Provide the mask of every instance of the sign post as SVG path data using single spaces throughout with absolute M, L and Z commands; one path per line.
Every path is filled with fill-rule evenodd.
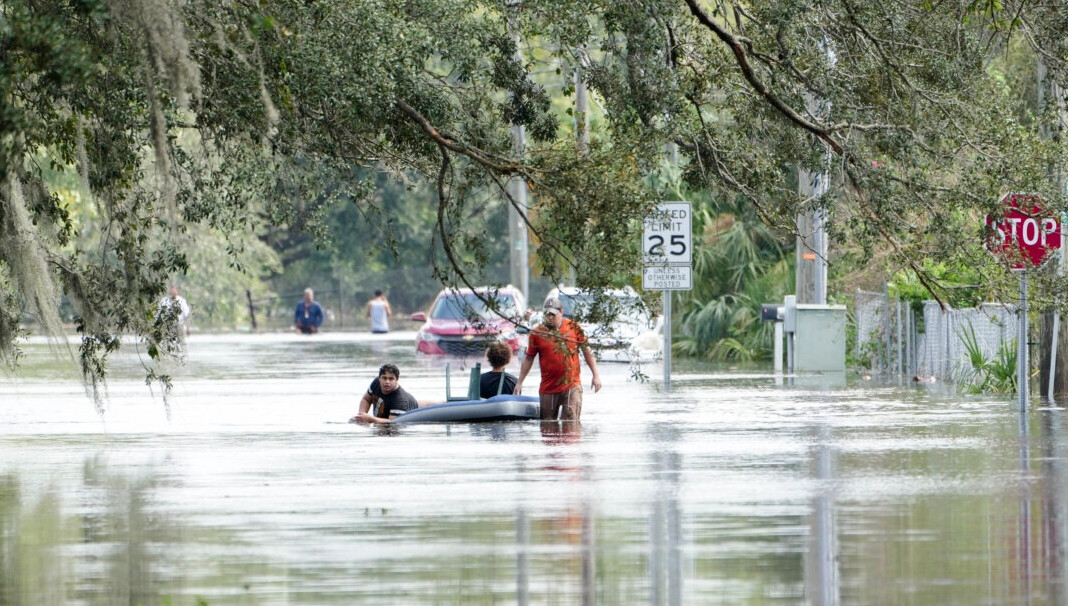
M 1028 348 L 1029 334 L 1028 319 L 1027 270 L 1041 265 L 1062 247 L 1062 225 L 1059 215 L 1048 208 L 1045 200 L 1040 194 L 1026 193 L 1009 193 L 1001 198 L 1001 214 L 986 215 L 986 243 L 989 250 L 1007 263 L 1012 271 L 1019 271 L 1019 318 L 1017 364 L 1017 379 L 1020 411 L 1026 411 L 1029 393 L 1029 371 Z
M 1049 402 L 1055 404 L 1054 393 L 1059 337 L 1060 311 L 1055 309 L 1054 313 L 1052 330 L 1049 373 L 1047 396 Z M 1058 260 L 1058 277 L 1063 276 L 1065 272 L 1065 255 L 1061 254 Z M 1063 228 L 1060 235 L 1061 237 L 1061 248 L 1065 249 L 1065 234 Z M 1063 227 L 1064 215 L 1062 212 L 1060 216 Z
M 642 249 L 643 253 L 643 290 L 663 290 L 664 333 L 663 337 L 664 367 L 663 377 L 665 390 L 670 390 L 671 358 L 671 290 L 692 290 L 692 212 L 690 202 L 667 202 L 659 205 L 653 213 L 644 220 Z

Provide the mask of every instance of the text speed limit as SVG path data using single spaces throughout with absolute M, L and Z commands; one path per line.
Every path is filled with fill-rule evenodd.
M 655 211 L 645 219 L 643 234 L 643 261 L 646 265 L 681 264 L 690 265 L 692 261 L 692 232 L 691 205 L 687 202 L 670 202 L 659 205 Z
M 670 202 L 658 205 L 655 211 L 645 218 L 643 234 L 643 289 L 648 290 L 688 290 L 692 288 L 692 222 L 691 205 L 687 202 Z

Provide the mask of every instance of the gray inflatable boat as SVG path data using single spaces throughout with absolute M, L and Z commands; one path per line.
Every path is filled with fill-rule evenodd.
M 540 397 L 505 394 L 485 399 L 453 401 L 423 407 L 406 412 L 391 420 L 392 424 L 419 423 L 446 423 L 526 420 L 539 419 Z

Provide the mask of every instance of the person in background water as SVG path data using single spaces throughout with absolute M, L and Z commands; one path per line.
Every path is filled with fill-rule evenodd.
M 180 295 L 177 286 L 171 285 L 169 291 L 169 295 L 164 297 L 160 302 L 159 307 L 161 312 L 167 312 L 174 313 L 176 318 L 176 327 L 179 332 L 183 332 L 187 335 L 191 332 L 187 321 L 191 315 L 191 308 L 186 299 Z M 173 308 L 173 312 L 169 311 Z
M 371 329 L 373 333 L 389 333 L 388 319 L 393 314 L 389 303 L 382 290 L 374 290 L 374 297 L 367 303 L 366 312 L 371 321 Z
M 507 343 L 498 341 L 490 344 L 486 351 L 486 356 L 493 369 L 482 374 L 480 380 L 480 398 L 489 398 L 501 394 L 512 394 L 516 384 L 516 377 L 504 371 L 511 358 L 512 352 Z M 501 384 L 503 378 L 503 387 Z
M 583 390 L 580 375 L 580 364 L 578 353 L 580 349 L 592 374 L 592 386 L 595 393 L 601 389 L 601 382 L 595 356 L 589 348 L 585 334 L 577 323 L 564 317 L 562 304 L 558 298 L 547 298 L 544 304 L 545 318 L 543 324 L 531 332 L 514 393 L 520 396 L 523 381 L 532 368 L 535 356 L 540 358 L 541 380 L 539 391 L 541 420 L 578 421 L 581 414 Z
M 294 329 L 304 334 L 317 333 L 324 320 L 324 314 L 322 306 L 314 299 L 314 291 L 310 288 L 306 288 L 303 294 L 303 298 L 298 304 L 295 310 L 294 317 Z
M 379 423 L 387 423 L 404 412 L 418 408 L 420 404 L 417 399 L 400 387 L 399 383 L 400 371 L 396 365 L 387 363 L 380 367 L 377 379 L 373 380 L 360 402 L 358 414 L 350 419 L 350 422 Z

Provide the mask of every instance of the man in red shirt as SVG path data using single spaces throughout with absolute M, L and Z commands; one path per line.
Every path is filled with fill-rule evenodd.
M 583 392 L 580 375 L 580 364 L 578 353 L 580 349 L 592 374 L 592 386 L 595 393 L 602 387 L 595 357 L 589 347 L 583 330 L 576 322 L 563 317 L 563 307 L 559 299 L 549 298 L 544 303 L 545 322 L 530 333 L 525 357 L 522 362 L 514 393 L 521 394 L 522 384 L 533 365 L 535 356 L 540 358 L 541 381 L 539 389 L 540 403 L 540 416 L 542 420 L 580 420 Z

